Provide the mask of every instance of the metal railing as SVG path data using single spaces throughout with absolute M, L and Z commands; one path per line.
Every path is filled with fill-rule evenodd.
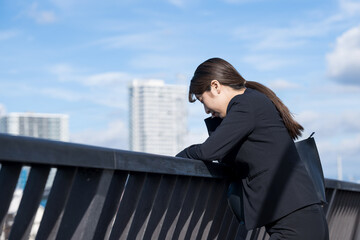
M 226 194 L 230 173 L 229 169 L 220 164 L 149 154 L 38 139 L 0 134 L 0 224 L 2 231 L 2 239 L 109 239 L 269 239 L 263 228 L 247 231 L 244 226 L 239 224 L 227 205 Z M 326 179 L 326 193 L 329 204 L 324 208 L 329 225 L 331 239 L 360 239 L 360 185 Z M 30 171 L 16 215 L 9 219 L 9 208 L 23 166 L 30 166 Z M 51 167 L 57 169 L 38 228 L 34 228 L 35 217 L 40 204 Z

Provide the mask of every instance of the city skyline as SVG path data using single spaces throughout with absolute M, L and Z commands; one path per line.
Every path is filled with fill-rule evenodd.
M 70 115 L 70 140 L 74 142 L 124 149 L 128 148 L 128 126 L 127 85 L 134 79 L 162 79 L 167 84 L 188 85 L 194 71 L 200 63 L 211 57 L 221 57 L 230 62 L 246 79 L 260 82 L 270 87 L 282 99 L 305 129 L 303 139 L 314 131 L 324 169 L 325 177 L 337 178 L 337 159 L 342 158 L 343 180 L 359 179 L 360 159 L 360 94 L 360 0 L 305 1 L 265 0 L 249 1 L 245 0 L 193 1 L 182 0 L 146 1 L 87 1 L 57 0 L 29 2 L 23 0 L 3 1 L 0 8 L 0 111 L 15 112 L 60 113 Z M 206 116 L 200 103 L 188 104 L 188 144 L 202 142 L 207 135 L 203 120 Z

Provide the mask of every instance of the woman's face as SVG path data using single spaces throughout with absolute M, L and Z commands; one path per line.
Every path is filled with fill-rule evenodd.
M 204 105 L 205 112 L 208 114 L 211 114 L 212 117 L 219 117 L 223 118 L 226 116 L 226 112 L 227 104 L 224 100 L 223 96 L 217 87 L 219 86 L 211 86 L 211 90 L 209 91 L 205 91 L 204 93 L 200 95 L 196 95 L 197 99 Z

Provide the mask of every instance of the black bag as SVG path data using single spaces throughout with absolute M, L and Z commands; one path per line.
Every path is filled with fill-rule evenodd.
M 325 183 L 322 166 L 315 141 L 313 137 L 314 131 L 307 139 L 296 142 L 294 142 L 300 157 L 304 164 L 309 174 L 312 181 L 318 197 L 322 204 L 327 204 L 325 192 Z
M 312 137 L 314 133 L 312 133 L 307 139 L 296 142 L 295 141 L 295 145 L 299 154 L 300 158 L 304 164 L 314 185 L 319 200 L 322 204 L 326 204 L 325 185 L 324 177 L 321 163 L 316 144 L 314 138 Z M 231 182 L 228 189 L 227 194 L 227 198 L 229 206 L 232 211 L 236 217 L 240 224 L 244 224 L 245 219 L 244 218 L 243 199 L 243 195 L 242 182 L 240 178 Z

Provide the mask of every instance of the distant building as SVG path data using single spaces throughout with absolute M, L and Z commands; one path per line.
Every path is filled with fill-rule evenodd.
M 4 105 L 0 103 L 0 118 L 1 116 L 6 114 L 6 109 Z
M 5 133 L 24 136 L 35 137 L 54 140 L 65 141 L 69 141 L 69 132 L 68 115 L 62 114 L 53 114 L 31 113 L 10 113 L 0 116 L 0 133 Z
M 162 80 L 150 80 L 146 81 L 134 80 L 129 87 L 129 104 L 130 116 L 129 123 L 130 127 L 129 132 L 129 136 L 130 150 L 151 153 L 166 155 L 174 155 L 183 149 L 187 130 L 187 87 L 180 85 L 166 85 Z
M 6 114 L 4 110 L 0 116 L 0 133 L 4 133 L 24 136 L 63 141 L 69 141 L 69 130 L 68 115 L 62 114 L 23 113 L 10 113 Z M 0 230 L 0 235 L 6 239 L 9 234 L 8 229 L 10 229 L 13 223 L 28 176 L 30 167 L 25 165 L 22 169 L 16 191 L 8 213 L 5 218 L 3 230 Z M 43 195 L 43 199 L 35 217 L 33 226 L 31 230 L 29 239 L 34 239 L 40 223 L 47 197 Z M 49 174 L 45 189 L 49 189 L 55 177 L 56 169 L 52 168 Z

